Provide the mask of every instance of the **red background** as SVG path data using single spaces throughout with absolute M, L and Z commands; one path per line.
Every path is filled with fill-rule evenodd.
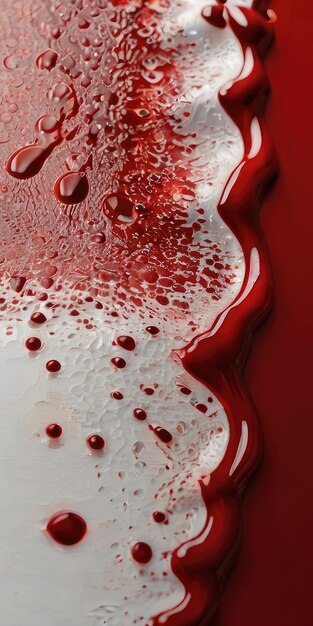
M 279 156 L 281 171 L 279 180 L 263 205 L 262 224 L 270 254 L 276 293 L 272 314 L 256 335 L 246 370 L 246 381 L 259 412 L 264 434 L 265 452 L 263 464 L 245 496 L 243 511 L 244 533 L 239 557 L 226 589 L 216 626 L 310 626 L 313 622 L 313 488 L 313 412 L 311 399 L 313 362 L 313 304 L 311 271 L 313 267 L 313 156 L 313 91 L 312 78 L 313 56 L 313 2 L 309 0 L 273 0 L 271 6 L 277 12 L 276 41 L 267 59 L 267 68 L 272 88 L 266 115 L 270 131 Z

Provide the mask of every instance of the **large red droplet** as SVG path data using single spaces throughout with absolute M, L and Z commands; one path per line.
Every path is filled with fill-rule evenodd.
M 54 186 L 54 192 L 57 199 L 64 204 L 69 205 L 80 203 L 87 198 L 89 190 L 89 183 L 87 177 L 79 172 L 67 172 L 59 177 Z
M 18 293 L 22 290 L 26 282 L 26 277 L 12 276 L 10 280 L 10 285 L 12 289 Z
M 39 69 L 43 70 L 45 69 L 49 71 L 55 67 L 58 57 L 58 53 L 56 52 L 52 49 L 47 49 L 47 50 L 38 56 L 36 60 L 36 64 Z
M 152 555 L 153 555 L 151 547 L 146 543 L 142 542 L 137 542 L 133 547 L 131 552 L 132 554 L 133 559 L 137 562 L 142 564 L 146 564 L 152 559 Z
M 147 328 L 146 326 L 146 331 L 150 334 L 154 336 L 155 335 L 156 335 L 160 332 L 158 328 L 155 326 L 148 326 Z
M 25 341 L 25 345 L 28 350 L 33 351 L 38 351 L 41 347 L 42 344 L 41 343 L 40 339 L 36 337 L 30 337 Z
M 167 443 L 167 444 L 171 442 L 173 438 L 170 432 L 160 426 L 154 427 L 151 425 L 149 425 L 150 430 L 153 430 L 155 434 L 163 443 Z
M 102 436 L 98 434 L 90 435 L 87 439 L 87 443 L 90 449 L 94 451 L 102 451 L 105 445 L 105 442 Z
M 49 360 L 46 364 L 46 368 L 48 372 L 50 372 L 55 373 L 60 371 L 61 367 L 61 365 L 59 361 L 55 360 Z
M 46 428 L 46 432 L 47 436 L 53 439 L 57 439 L 61 437 L 63 431 L 61 426 L 60 425 L 56 423 L 51 423 L 53 424 L 49 424 Z
M 133 412 L 135 418 L 141 421 L 142 421 L 146 420 L 147 416 L 147 414 L 145 410 L 141 408 L 135 408 Z
M 125 349 L 125 350 L 132 351 L 135 349 L 136 345 L 135 341 L 132 337 L 128 336 L 119 336 L 116 341 L 119 346 Z
M 103 207 L 104 212 L 107 216 L 107 217 L 113 221 L 118 221 L 124 223 L 132 223 L 134 220 L 133 210 L 134 208 L 133 202 L 128 198 L 122 194 L 117 193 L 106 196 Z
M 43 313 L 39 312 L 34 312 L 31 316 L 31 322 L 35 323 L 36 324 L 43 324 L 47 319 L 45 315 Z
M 60 511 L 52 516 L 49 520 L 46 529 L 49 534 L 57 543 L 68 546 L 76 544 L 83 540 L 87 532 L 87 525 L 84 519 L 79 515 L 70 511 Z
M 157 511 L 153 513 L 153 517 L 154 521 L 160 524 L 167 522 L 167 517 L 165 513 L 158 511 Z
M 126 365 L 126 361 L 121 357 L 115 357 L 111 359 L 112 364 L 116 366 L 117 368 L 121 369 L 125 367 Z

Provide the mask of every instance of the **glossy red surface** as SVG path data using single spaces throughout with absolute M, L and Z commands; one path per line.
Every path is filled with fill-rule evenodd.
M 312 336 L 311 326 L 312 296 L 310 272 L 312 261 L 311 153 L 313 92 L 310 78 L 313 55 L 313 40 L 311 34 L 313 15 L 313 4 L 305 0 L 273 0 L 271 5 L 279 17 L 275 27 L 276 41 L 266 62 L 272 89 L 266 116 L 271 137 L 278 153 L 281 173 L 278 181 L 263 205 L 261 220 L 270 256 L 275 285 L 275 297 L 272 313 L 255 337 L 244 377 L 259 412 L 264 438 L 264 458 L 259 472 L 245 495 L 243 510 L 244 532 L 239 557 L 227 586 L 218 618 L 214 622 L 214 626 L 309 626 L 313 621 L 311 593 L 313 507 L 311 495 L 313 421 L 311 408 Z

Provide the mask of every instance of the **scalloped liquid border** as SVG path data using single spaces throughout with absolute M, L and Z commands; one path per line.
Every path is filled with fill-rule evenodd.
M 273 39 L 272 21 L 267 12 L 269 0 L 255 0 L 252 9 L 241 8 L 247 21 L 247 26 L 240 25 L 228 11 L 229 23 L 242 48 L 245 61 L 239 77 L 219 95 L 221 104 L 240 130 L 244 144 L 244 157 L 227 182 L 218 207 L 219 214 L 240 242 L 244 254 L 246 271 L 241 291 L 233 302 L 216 319 L 209 331 L 195 338 L 185 349 L 177 352 L 184 368 L 218 397 L 227 412 L 230 428 L 230 439 L 226 453 L 220 465 L 210 477 L 201 481 L 201 491 L 207 511 L 206 525 L 197 537 L 175 550 L 171 562 L 172 570 L 185 587 L 185 598 L 176 608 L 151 618 L 152 626 L 209 626 L 217 610 L 223 584 L 239 543 L 240 527 L 240 495 L 262 457 L 262 437 L 257 414 L 243 381 L 243 368 L 252 334 L 267 315 L 271 306 L 272 282 L 267 253 L 259 223 L 259 212 L 263 198 L 278 172 L 277 162 L 263 118 L 266 99 L 269 87 L 262 60 Z

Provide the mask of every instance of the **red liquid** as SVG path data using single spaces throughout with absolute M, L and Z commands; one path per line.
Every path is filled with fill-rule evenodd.
M 84 519 L 76 513 L 68 511 L 62 511 L 55 514 L 49 519 L 46 530 L 51 537 L 58 543 L 67 546 L 74 545 L 81 542 L 85 538 L 87 531 L 87 525 Z
M 46 427 L 46 432 L 47 436 L 53 439 L 57 439 L 61 437 L 63 431 L 61 426 L 60 425 L 56 423 L 52 423 Z
M 167 522 L 167 516 L 162 512 L 161 512 L 158 511 L 153 513 L 153 517 L 154 521 L 158 523 L 158 524 L 162 524 Z
M 135 341 L 132 337 L 126 336 L 120 336 L 116 339 L 118 345 L 126 350 L 131 351 L 132 351 L 135 349 L 136 345 Z
M 40 339 L 36 337 L 29 337 L 25 342 L 25 347 L 30 351 L 36 351 L 40 350 L 42 344 L 41 343 Z
M 55 373 L 59 372 L 61 369 L 61 365 L 59 361 L 55 360 L 49 360 L 46 364 L 46 368 L 48 372 Z
M 151 547 L 147 544 L 143 542 L 137 542 L 133 547 L 131 552 L 132 554 L 133 559 L 137 562 L 141 564 L 147 564 L 152 558 L 152 552 Z
M 126 361 L 121 357 L 113 357 L 111 360 L 112 364 L 119 369 L 123 369 L 126 365 Z
M 262 120 L 262 107 L 265 99 L 259 97 L 266 89 L 266 79 L 257 55 L 263 44 L 263 50 L 270 39 L 270 25 L 254 10 L 242 9 L 248 23 L 244 28 L 230 17 L 230 23 L 245 52 L 248 46 L 252 49 L 255 64 L 251 74 L 243 80 L 235 82 L 220 99 L 225 109 L 241 131 L 245 148 L 245 154 L 241 170 L 226 199 L 219 207 L 219 213 L 238 239 L 244 252 L 246 267 L 246 274 L 242 289 L 234 304 L 220 314 L 209 331 L 193 341 L 180 355 L 185 369 L 205 385 L 218 397 L 226 410 L 230 427 L 230 440 L 223 460 L 211 476 L 208 485 L 205 480 L 201 485 L 203 498 L 208 512 L 207 524 L 211 523 L 210 532 L 203 533 L 203 540 L 189 548 L 183 558 L 179 549 L 174 552 L 172 558 L 172 570 L 185 586 L 186 594 L 182 607 L 153 618 L 153 626 L 160 626 L 166 617 L 167 626 L 197 626 L 210 623 L 216 612 L 220 590 L 229 567 L 229 557 L 238 543 L 240 521 L 238 495 L 260 461 L 262 448 L 260 430 L 255 410 L 243 385 L 242 372 L 248 338 L 269 310 L 271 299 L 271 281 L 266 253 L 257 220 L 261 200 L 276 172 L 276 164 L 269 138 Z M 261 128 L 262 142 L 259 151 L 250 160 L 249 155 L 252 147 L 250 129 L 256 115 Z M 247 425 L 248 439 L 240 461 L 234 465 L 242 436 L 242 414 Z M 258 253 L 258 271 L 255 280 L 249 285 L 253 249 Z
M 57 199 L 63 204 L 70 205 L 79 203 L 86 199 L 89 192 L 89 184 L 86 175 L 82 175 L 78 172 L 69 172 L 62 175 L 56 182 L 54 188 L 54 192 Z
M 31 316 L 31 321 L 36 324 L 41 324 L 45 323 L 47 319 L 45 315 L 43 313 L 39 312 L 34 312 Z
M 145 410 L 140 408 L 136 408 L 133 413 L 135 418 L 141 421 L 142 421 L 146 420 L 147 416 L 147 414 Z
M 51 49 L 47 49 L 47 50 L 38 56 L 36 60 L 36 64 L 39 69 L 43 70 L 45 69 L 49 71 L 55 67 L 58 57 L 58 53 Z
M 162 442 L 168 444 L 172 441 L 173 438 L 171 434 L 165 429 L 159 426 L 155 427 L 149 425 L 149 427 Z
M 173 571 L 184 584 L 189 603 L 167 619 L 168 626 L 198 626 L 214 615 L 223 578 L 221 574 L 237 541 L 239 521 L 238 495 L 260 458 L 260 436 L 253 408 L 242 384 L 243 353 L 250 334 L 265 315 L 270 301 L 270 281 L 263 244 L 258 228 L 256 216 L 259 206 L 257 190 L 261 195 L 274 174 L 275 164 L 266 132 L 260 120 L 263 143 L 260 153 L 250 160 L 248 156 L 251 146 L 250 127 L 253 116 L 260 115 L 262 98 L 258 94 L 264 94 L 267 84 L 256 55 L 257 46 L 268 26 L 251 11 L 245 11 L 250 25 L 244 29 L 231 20 L 232 27 L 242 44 L 243 49 L 252 44 L 255 58 L 255 69 L 252 76 L 235 84 L 221 100 L 227 113 L 231 116 L 241 131 L 245 144 L 244 166 L 226 202 L 219 207 L 220 214 L 239 240 L 244 251 L 247 270 L 244 286 L 235 306 L 228 309 L 221 327 L 216 330 L 217 324 L 202 337 L 192 342 L 189 351 L 181 351 L 182 362 L 187 371 L 203 383 L 219 397 L 227 412 L 231 429 L 231 437 L 227 452 L 221 465 L 212 476 L 209 485 L 202 483 L 202 493 L 208 512 L 214 519 L 211 532 L 199 547 L 190 548 L 183 559 L 174 553 L 172 561 Z M 121 228 L 126 238 L 128 227 L 138 228 L 138 215 L 146 212 L 123 194 L 107 196 L 103 206 L 104 214 Z M 78 172 L 68 172 L 60 177 L 55 186 L 55 192 L 59 200 L 67 205 L 81 202 L 88 195 L 88 182 L 85 176 L 78 180 Z M 9 158 L 8 169 L 13 176 L 24 178 L 34 175 L 42 166 L 49 153 L 43 151 L 38 159 L 34 153 L 36 146 L 26 146 Z M 230 473 L 241 436 L 241 422 L 240 415 L 244 415 L 249 429 L 248 445 L 238 466 Z M 248 286 L 252 249 L 258 250 L 261 271 L 245 298 L 244 291 Z M 144 109 L 131 107 L 127 112 L 127 118 L 135 126 L 151 114 L 142 116 Z M 158 278 L 155 270 L 146 268 L 143 260 L 142 277 L 152 286 Z M 218 18 L 217 28 L 224 28 L 223 16 L 228 3 L 220 3 L 213 12 Z M 148 545 L 140 543 L 134 547 L 138 562 L 151 550 Z M 168 443 L 172 440 L 172 434 L 158 426 L 154 431 L 161 441 Z M 59 371 L 61 365 L 56 361 L 49 361 L 46 366 L 49 371 Z M 125 368 L 126 362 L 120 356 L 111 361 L 118 368 Z M 158 295 L 158 303 L 166 305 L 166 298 Z M 154 618 L 154 625 L 163 623 L 163 619 Z M 145 393 L 154 393 L 153 389 L 146 388 Z M 153 326 L 146 329 L 153 335 L 159 331 L 151 332 Z
M 96 434 L 89 436 L 87 439 L 87 443 L 90 449 L 94 451 L 99 451 L 103 450 L 105 446 L 105 442 L 102 436 L 97 434 Z

